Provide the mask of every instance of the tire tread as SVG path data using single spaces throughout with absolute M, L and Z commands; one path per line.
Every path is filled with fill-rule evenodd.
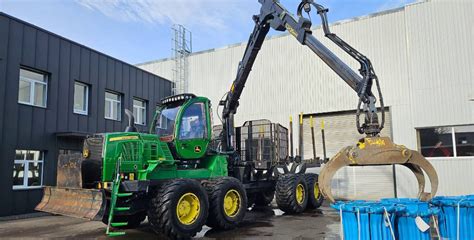
M 210 207 L 209 208 L 209 215 L 206 223 L 209 227 L 218 229 L 222 229 L 226 230 L 235 228 L 244 218 L 247 205 L 247 198 L 245 190 L 242 184 L 238 179 L 231 177 L 218 177 L 218 178 L 207 180 L 201 183 L 208 194 Z M 220 199 L 224 194 L 223 189 L 229 184 L 234 186 L 238 186 L 241 197 L 243 213 L 238 213 L 241 214 L 236 217 L 235 221 L 231 221 L 225 218 L 222 208 Z
M 197 181 L 189 179 L 178 179 L 166 182 L 157 188 L 154 193 L 154 197 L 150 200 L 150 207 L 148 211 L 148 217 L 154 231 L 165 235 L 172 239 L 188 239 L 194 236 L 198 232 L 202 230 L 202 227 L 207 216 L 207 211 L 208 207 L 204 206 L 205 211 L 203 211 L 204 217 L 200 226 L 192 231 L 185 232 L 179 231 L 172 221 L 171 217 L 174 213 L 170 206 L 173 200 L 172 198 L 175 191 L 184 187 L 189 187 L 189 185 L 194 185 L 201 188 L 200 184 Z M 207 204 L 207 196 L 203 190 L 202 196 L 204 197 L 205 205 Z
M 308 196 L 307 185 L 304 177 L 300 174 L 284 174 L 286 175 L 281 175 L 277 181 L 276 189 L 276 193 L 275 195 L 277 204 L 280 209 L 286 213 L 291 214 L 301 213 L 305 210 L 307 203 Z M 305 187 L 305 200 L 302 205 L 299 205 L 296 200 L 296 193 L 295 189 L 297 185 L 302 182 Z
M 309 192 L 308 197 L 309 198 L 308 201 L 307 208 L 310 209 L 315 209 L 319 208 L 322 204 L 324 200 L 324 198 L 320 192 L 319 197 L 318 199 L 314 198 L 313 185 L 316 180 L 317 183 L 319 175 L 318 174 L 310 173 L 306 173 L 305 176 L 306 184 L 307 182 Z

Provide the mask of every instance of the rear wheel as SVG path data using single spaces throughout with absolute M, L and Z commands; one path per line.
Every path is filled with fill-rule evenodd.
M 322 204 L 324 200 L 324 198 L 319 189 L 318 178 L 318 174 L 311 173 L 307 173 L 306 175 L 305 173 L 305 179 L 307 183 L 308 187 L 308 201 L 307 208 L 310 209 L 315 209 L 319 208 Z
M 232 177 L 221 177 L 213 180 L 203 182 L 209 197 L 210 206 L 208 219 L 206 223 L 209 227 L 221 229 L 231 229 L 236 227 L 243 219 L 245 215 L 247 206 L 247 198 L 246 193 L 240 181 Z
M 286 174 L 279 177 L 277 181 L 276 190 L 276 201 L 279 208 L 286 213 L 291 214 L 300 213 L 304 211 L 307 205 L 308 201 L 308 190 L 306 181 L 303 174 Z
M 201 230 L 207 218 L 209 206 L 207 195 L 205 191 L 197 181 L 189 179 L 177 179 L 166 183 L 158 188 L 150 202 L 150 207 L 148 211 L 149 221 L 154 231 L 165 235 L 173 239 L 184 239 L 192 237 Z

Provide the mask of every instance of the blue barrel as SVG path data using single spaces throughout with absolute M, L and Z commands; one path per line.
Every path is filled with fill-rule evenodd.
M 431 232 L 429 229 L 423 232 L 417 227 L 415 218 L 420 217 L 425 223 L 429 224 L 431 216 L 436 215 L 439 211 L 435 208 L 430 207 L 429 203 L 421 201 L 417 199 L 401 198 L 397 199 L 393 198 L 391 199 L 382 199 L 381 202 L 394 203 L 398 207 L 396 213 L 395 227 L 397 235 L 396 236 L 397 239 L 410 239 L 431 240 Z
M 438 214 L 439 209 L 435 206 L 430 206 L 429 203 L 420 201 L 418 199 L 400 198 L 391 198 L 378 201 L 361 201 L 337 202 L 331 206 L 341 213 L 343 229 L 344 239 L 348 240 L 369 239 L 373 240 L 386 239 L 410 239 L 431 240 L 431 232 L 429 229 L 423 232 L 416 226 L 415 218 L 419 217 L 429 225 L 431 216 Z
M 455 239 L 474 239 L 474 195 L 467 195 L 465 196 L 445 196 L 435 197 L 431 202 L 434 206 L 438 206 L 440 208 L 439 221 L 440 234 L 442 238 Z
M 371 239 L 377 240 L 388 239 L 393 239 L 391 233 L 390 226 L 394 226 L 395 219 L 393 214 L 396 205 L 370 201 L 354 201 L 350 202 L 337 202 L 330 206 L 343 214 L 341 214 L 344 238 L 346 240 Z M 385 216 L 385 212 L 388 212 L 389 220 Z

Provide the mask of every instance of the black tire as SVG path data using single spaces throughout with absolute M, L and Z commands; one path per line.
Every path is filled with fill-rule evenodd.
M 276 190 L 276 202 L 279 208 L 283 211 L 288 214 L 293 214 L 300 213 L 304 211 L 307 205 L 308 201 L 308 196 L 307 185 L 303 174 L 286 174 L 279 177 L 277 181 Z M 300 199 L 297 199 L 297 189 L 302 189 L 303 193 Z
M 322 204 L 324 200 L 324 198 L 322 194 L 319 189 L 318 180 L 318 174 L 310 173 L 306 173 L 305 175 L 305 179 L 308 186 L 308 201 L 307 208 L 310 209 L 315 209 L 319 208 Z
M 265 191 L 261 193 L 257 193 L 255 197 L 255 206 L 264 207 L 262 206 L 267 206 L 273 201 L 275 194 L 275 190 L 270 190 L 272 191 Z
M 157 189 L 150 201 L 150 205 L 148 211 L 148 219 L 154 231 L 165 235 L 172 239 L 188 239 L 196 235 L 197 232 L 201 231 L 203 225 L 204 225 L 208 215 L 209 206 L 207 194 L 201 185 L 197 181 L 189 179 L 175 179 L 164 184 Z M 197 210 L 196 216 L 191 218 L 188 223 L 184 223 L 185 219 L 180 220 L 177 213 L 179 200 L 183 200 L 180 202 Z M 197 206 L 197 203 L 192 203 L 192 200 L 197 200 L 200 206 Z
M 208 219 L 206 223 L 209 227 L 217 229 L 222 229 L 226 230 L 235 228 L 244 218 L 247 208 L 247 199 L 246 192 L 241 182 L 235 178 L 231 177 L 220 177 L 212 180 L 206 181 L 202 183 L 208 193 L 210 206 Z M 228 199 L 234 198 L 235 209 L 227 209 L 228 213 L 226 211 L 224 204 L 226 200 L 226 195 Z

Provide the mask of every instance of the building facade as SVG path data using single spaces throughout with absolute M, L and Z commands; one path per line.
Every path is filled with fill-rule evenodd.
M 146 131 L 148 123 L 151 122 L 156 104 L 164 97 L 171 95 L 172 83 L 163 78 L 42 29 L 0 12 L 0 190 L 3 195 L 0 199 L 0 216 L 31 212 L 42 197 L 42 186 L 56 184 L 56 167 L 59 154 L 81 151 L 83 138 L 89 134 L 103 132 L 123 131 L 128 123 L 123 109 L 133 109 L 136 124 L 141 131 Z
M 420 151 L 426 156 L 438 171 L 440 181 L 439 194 L 444 195 L 466 194 L 474 192 L 474 185 L 468 183 L 474 182 L 474 143 L 472 139 L 474 132 L 474 51 L 473 39 L 474 5 L 473 1 L 453 1 L 432 0 L 419 2 L 395 9 L 332 24 L 331 30 L 371 59 L 381 83 L 385 104 L 388 108 L 385 135 L 391 136 L 395 142 Z M 241 98 L 235 124 L 241 124 L 246 120 L 265 118 L 288 126 L 289 115 L 295 119 L 300 112 L 305 113 L 305 126 L 307 130 L 309 116 L 314 116 L 317 122 L 325 120 L 326 126 L 328 157 L 333 156 L 337 150 L 347 145 L 352 145 L 361 137 L 356 130 L 353 112 L 357 104 L 357 95 L 328 67 L 311 51 L 287 34 L 267 38 L 255 63 Z M 189 88 L 192 93 L 209 97 L 215 106 L 231 85 L 247 43 L 240 44 L 194 53 L 189 58 Z M 340 197 L 355 198 L 359 196 L 371 198 L 384 197 L 377 193 L 386 192 L 387 188 L 394 190 L 384 196 L 415 197 L 417 189 L 415 176 L 402 167 L 385 167 L 379 168 L 365 167 L 361 168 L 347 168 L 338 173 L 338 180 L 333 183 Z M 172 76 L 173 61 L 169 58 L 137 65 L 142 68 L 168 78 Z M 324 37 L 321 27 L 315 27 L 313 34 L 354 69 L 358 69 L 357 63 Z M 303 149 L 304 156 L 313 156 L 309 145 Z M 322 156 L 320 139 L 317 135 L 317 155 Z M 305 133 L 305 139 L 310 137 L 308 129 Z M 305 145 L 311 142 L 306 140 Z

